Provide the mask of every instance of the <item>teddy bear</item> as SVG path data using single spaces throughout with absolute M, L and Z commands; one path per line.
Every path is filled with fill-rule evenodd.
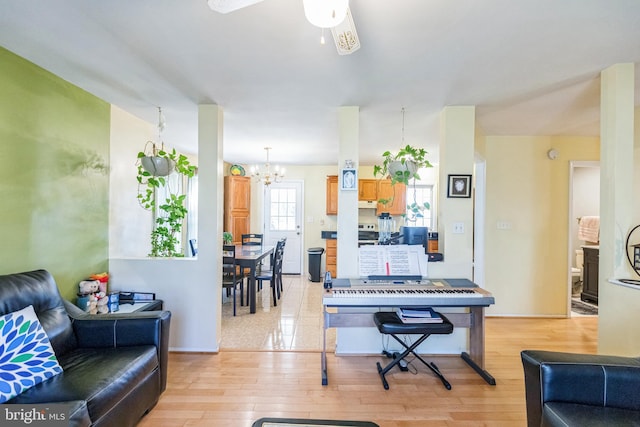
M 100 291 L 100 281 L 98 280 L 84 280 L 80 282 L 79 283 L 79 294 L 84 295 L 93 294 Z
M 104 314 L 109 312 L 108 303 L 108 299 L 105 292 L 99 292 L 95 294 L 96 300 L 97 298 L 96 311 L 99 314 Z
M 89 299 L 86 305 L 85 312 L 89 313 L 90 314 L 97 314 L 97 304 L 98 300 L 95 294 L 90 294 L 88 295 Z

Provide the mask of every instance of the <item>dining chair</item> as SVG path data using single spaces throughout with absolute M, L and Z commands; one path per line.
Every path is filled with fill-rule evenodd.
M 280 299 L 281 292 L 282 270 L 283 248 L 283 242 L 279 241 L 276 245 L 271 267 L 271 271 L 266 272 L 262 272 L 255 277 L 255 280 L 261 285 L 263 281 L 269 281 L 272 292 L 274 306 L 277 306 L 277 299 Z
M 191 254 L 194 258 L 196 256 L 198 252 L 197 245 L 197 240 L 195 239 L 189 239 L 189 245 L 191 253 Z
M 263 246 L 263 234 L 253 233 L 248 233 L 246 234 L 241 234 L 241 244 L 244 246 Z M 257 267 L 260 271 L 263 265 L 262 260 Z M 261 283 L 260 286 L 261 288 Z
M 250 233 L 248 234 L 242 234 L 241 237 L 241 241 L 242 245 L 254 245 L 261 246 L 263 243 L 263 234 Z
M 282 247 L 281 245 L 282 253 L 282 260 L 280 268 L 279 277 L 280 292 L 283 292 L 282 270 L 282 269 L 284 261 L 284 252 L 287 238 L 283 237 L 280 241 L 282 242 Z
M 232 288 L 233 292 L 233 315 L 236 316 L 236 290 L 239 284 L 240 290 L 240 305 L 243 305 L 243 293 L 245 275 L 238 271 L 236 264 L 236 247 L 233 245 L 223 245 L 223 263 L 222 268 L 223 272 L 222 281 L 222 286 L 227 292 L 228 297 Z

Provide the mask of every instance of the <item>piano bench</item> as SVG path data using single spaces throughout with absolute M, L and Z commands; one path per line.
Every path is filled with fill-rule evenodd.
M 384 368 L 377 361 L 377 369 L 382 381 L 383 387 L 388 391 L 389 385 L 385 377 L 386 373 L 401 362 L 407 355 L 412 354 L 433 372 L 441 381 L 446 388 L 450 390 L 451 386 L 433 362 L 427 362 L 419 355 L 414 350 L 432 334 L 451 334 L 453 331 L 453 325 L 443 314 L 438 313 L 442 318 L 442 322 L 432 323 L 404 323 L 397 314 L 396 312 L 376 312 L 374 315 L 374 321 L 380 333 L 389 335 L 406 349 L 396 357 Z M 396 335 L 401 334 L 416 334 L 421 335 L 413 344 L 408 345 Z

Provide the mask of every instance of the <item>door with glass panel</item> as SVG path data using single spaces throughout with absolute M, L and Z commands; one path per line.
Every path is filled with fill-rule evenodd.
M 303 185 L 302 181 L 288 180 L 277 183 L 273 183 L 267 187 L 265 197 L 265 243 L 274 246 L 281 238 L 286 238 L 286 242 L 283 263 L 283 274 L 301 274 L 302 268 L 302 214 L 303 202 L 302 191 Z

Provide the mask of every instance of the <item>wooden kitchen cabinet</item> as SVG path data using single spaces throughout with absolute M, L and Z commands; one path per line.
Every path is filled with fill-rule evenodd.
M 384 205 L 378 202 L 376 215 L 379 215 L 383 212 L 387 212 L 392 215 L 401 215 L 405 213 L 406 209 L 406 184 L 398 183 L 392 186 L 390 178 L 377 181 L 377 191 L 378 197 L 376 200 L 393 198 L 391 204 Z
M 595 247 L 583 247 L 584 260 L 583 269 L 583 290 L 581 294 L 580 300 L 598 303 L 599 273 L 599 248 Z
M 379 197 L 377 184 L 378 180 L 374 179 L 359 179 L 358 182 L 358 201 L 377 201 Z
M 326 249 L 326 271 L 330 272 L 330 273 L 333 278 L 337 277 L 337 239 L 325 239 Z
M 338 209 L 338 175 L 331 175 L 327 176 L 326 187 L 326 215 L 337 215 Z
M 438 240 L 436 239 L 429 239 L 428 242 L 427 252 L 430 253 L 437 253 L 438 251 Z
M 250 233 L 250 200 L 251 192 L 250 183 L 251 178 L 246 176 L 224 176 L 224 231 L 231 232 L 235 244 L 241 242 L 241 235 Z

